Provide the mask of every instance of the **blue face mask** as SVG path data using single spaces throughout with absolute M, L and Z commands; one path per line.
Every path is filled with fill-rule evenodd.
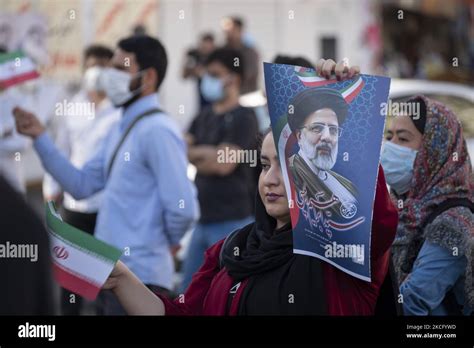
M 383 146 L 381 157 L 381 164 L 383 168 L 387 184 L 399 195 L 403 194 L 409 191 L 413 174 L 413 166 L 418 151 L 386 141 Z
M 224 85 L 221 79 L 205 74 L 202 78 L 200 85 L 200 89 L 203 96 L 207 101 L 211 102 L 215 102 L 220 100 L 224 98 Z

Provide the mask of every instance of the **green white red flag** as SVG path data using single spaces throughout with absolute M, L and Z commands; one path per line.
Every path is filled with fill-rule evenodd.
M 34 63 L 30 58 L 25 56 L 21 51 L 15 52 L 0 54 L 0 88 L 4 89 L 29 80 L 34 79 L 40 76 Z
M 90 235 L 62 221 L 61 217 L 56 211 L 53 201 L 46 203 L 46 221 L 50 237 L 50 248 L 52 257 L 54 274 L 55 278 L 62 287 L 70 291 L 90 300 L 94 300 L 97 296 L 100 290 L 112 271 L 114 266 L 122 254 L 122 251 L 97 239 Z
M 327 79 L 323 77 L 318 76 L 316 72 L 312 69 L 304 67 L 295 66 L 295 72 L 297 76 L 304 86 L 309 87 L 319 87 L 331 84 L 338 83 L 337 79 Z M 356 79 L 349 85 L 340 92 L 348 104 L 358 95 L 364 86 L 364 82 L 361 76 Z

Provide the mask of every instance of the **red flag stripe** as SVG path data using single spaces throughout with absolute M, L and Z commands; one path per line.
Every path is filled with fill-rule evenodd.
M 36 71 L 32 71 L 27 73 L 19 75 L 0 81 L 0 86 L 3 88 L 7 88 L 22 82 L 32 79 L 34 79 L 40 76 L 38 72 Z
M 61 285 L 62 287 L 83 297 L 90 300 L 95 300 L 100 290 L 101 289 L 69 272 L 58 264 L 53 261 L 53 269 L 55 277 Z
M 364 82 L 362 79 L 362 81 L 359 85 L 355 90 L 345 97 L 345 99 L 348 104 L 352 102 L 353 98 L 354 100 L 360 92 L 364 86 Z

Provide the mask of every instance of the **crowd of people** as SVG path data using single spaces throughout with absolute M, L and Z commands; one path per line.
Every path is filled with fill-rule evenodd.
M 410 102 L 419 104 L 420 114 L 393 117 L 388 127 L 377 178 L 370 249 L 372 281 L 368 282 L 353 277 L 318 259 L 293 253 L 290 211 L 276 148 L 271 130 L 262 133 L 254 109 L 239 105 L 241 94 L 257 90 L 259 56 L 254 46 L 245 41 L 243 20 L 234 16 L 223 23 L 227 42 L 219 47 L 210 32 L 201 36 L 198 47 L 187 52 L 182 77 L 196 79 L 200 109 L 184 134 L 159 102 L 160 89 L 167 72 L 168 59 L 164 45 L 157 39 L 140 33 L 121 40 L 114 49 L 95 44 L 84 51 L 83 87 L 73 100 L 81 103 L 95 103 L 94 119 L 73 117 L 60 124 L 54 140 L 34 110 L 15 100 L 11 116 L 16 128 L 13 135 L 19 139 L 30 138 L 47 174 L 43 184 L 44 199 L 60 202 L 64 221 L 124 251 L 97 299 L 96 310 L 99 315 L 145 314 L 162 315 L 380 315 L 384 300 L 404 315 L 472 315 L 474 307 L 473 261 L 474 243 L 474 177 L 461 126 L 455 115 L 441 103 L 423 96 L 414 96 Z M 36 276 L 20 278 L 6 269 L 4 261 L 0 261 L 0 270 L 9 280 L 2 289 L 18 300 L 0 307 L 1 314 L 46 314 L 52 312 L 49 288 L 50 264 L 44 255 L 41 262 L 25 268 L 24 273 Z M 10 232 L 0 238 L 7 240 L 37 240 L 47 250 L 47 238 L 43 227 L 9 182 L 1 179 L 1 230 Z M 314 68 L 320 77 L 349 79 L 360 73 L 358 67 L 321 59 L 314 65 L 306 58 L 278 55 L 273 62 Z M 182 266 L 183 280 L 176 289 L 174 282 L 175 258 L 181 247 L 180 241 L 187 231 L 192 231 L 190 245 Z M 81 313 L 81 300 L 70 301 L 72 293 L 62 289 L 60 314 L 77 315 Z M 219 159 L 221 152 L 253 151 L 258 154 L 258 164 Z M 291 121 L 302 137 L 307 136 L 305 127 L 317 111 L 306 108 L 305 114 Z M 31 299 L 42 302 L 41 306 L 24 303 L 19 299 L 26 290 L 40 289 Z M 314 135 L 312 142 L 328 142 L 336 135 L 324 130 Z M 187 177 L 189 162 L 197 168 L 194 182 Z M 386 296 L 392 285 L 399 290 Z M 13 238 L 13 230 L 25 232 Z M 1 137 L 0 150 L 8 139 Z

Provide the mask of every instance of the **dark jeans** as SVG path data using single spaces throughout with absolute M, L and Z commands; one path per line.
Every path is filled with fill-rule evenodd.
M 122 316 L 127 314 L 123 308 L 115 295 L 112 291 L 108 290 L 104 290 L 99 293 L 97 300 L 97 315 L 116 316 Z M 172 294 L 169 290 L 159 286 L 155 285 L 145 284 L 152 292 L 171 298 Z
M 96 223 L 97 213 L 90 213 L 90 214 L 75 212 L 62 207 L 61 210 L 61 215 L 64 221 L 73 226 L 83 231 L 92 235 L 94 234 L 95 225 Z M 80 315 L 82 304 L 82 300 L 81 296 L 74 294 L 63 288 L 61 288 L 61 296 L 60 307 L 62 315 Z M 70 303 L 71 295 L 73 295 L 75 299 L 75 303 Z

